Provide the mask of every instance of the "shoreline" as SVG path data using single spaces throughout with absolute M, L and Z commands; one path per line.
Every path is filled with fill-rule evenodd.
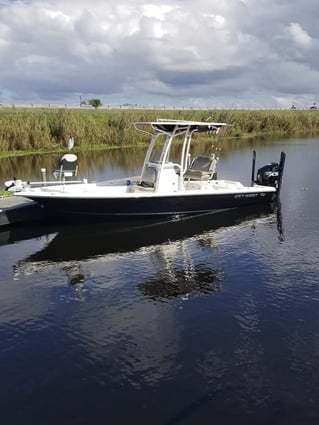
M 114 110 L 69 110 L 17 109 L 5 110 L 0 108 L 0 158 L 33 154 L 58 153 L 64 151 L 68 141 L 72 136 L 75 141 L 75 151 L 127 148 L 141 146 L 148 142 L 147 136 L 143 133 L 135 130 L 131 123 L 145 121 L 155 121 L 159 118 L 200 121 L 224 122 L 230 125 L 215 138 L 219 140 L 237 140 L 242 141 L 257 137 L 271 137 L 314 136 L 319 134 L 319 111 L 315 110 L 157 110 L 120 109 Z

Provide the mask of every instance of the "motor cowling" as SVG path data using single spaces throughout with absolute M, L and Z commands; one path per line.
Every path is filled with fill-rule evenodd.
M 3 184 L 5 184 L 5 189 L 6 191 L 15 192 L 21 191 L 24 188 L 25 184 L 21 179 L 16 179 L 14 176 L 14 179 L 9 181 L 7 181 Z
M 257 171 L 257 184 L 268 186 L 278 187 L 280 168 L 279 164 L 274 162 L 273 163 L 265 165 Z

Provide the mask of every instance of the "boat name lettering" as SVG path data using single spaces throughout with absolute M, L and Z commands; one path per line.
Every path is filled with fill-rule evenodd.
M 260 195 L 257 193 L 253 193 L 251 194 L 238 194 L 233 197 L 238 198 L 254 198 Z M 262 196 L 264 196 L 264 194 L 259 194 Z

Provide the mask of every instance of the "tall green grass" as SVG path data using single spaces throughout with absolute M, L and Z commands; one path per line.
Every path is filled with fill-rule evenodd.
M 0 153 L 16 151 L 22 153 L 29 151 L 48 151 L 64 149 L 69 138 L 74 137 L 78 149 L 94 148 L 104 146 L 108 147 L 135 146 L 146 142 L 149 138 L 144 133 L 136 131 L 130 123 L 138 121 L 148 121 L 163 118 L 205 121 L 205 120 L 226 122 L 231 125 L 226 130 L 226 136 L 239 138 L 254 135 L 284 134 L 288 135 L 299 134 L 314 134 L 319 132 L 319 111 L 287 110 L 272 111 L 232 110 L 129 110 L 80 110 L 64 109 L 56 110 L 36 109 L 2 108 L 0 112 Z

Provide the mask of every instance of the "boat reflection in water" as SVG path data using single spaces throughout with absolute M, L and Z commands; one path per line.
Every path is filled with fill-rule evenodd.
M 221 282 L 223 278 L 223 273 L 217 268 L 208 266 L 204 267 L 203 264 L 199 267 L 190 262 L 182 269 L 180 269 L 175 265 L 170 268 L 166 268 L 153 275 L 150 279 L 138 285 L 139 289 L 144 296 L 153 300 L 164 301 L 175 298 L 181 298 L 186 299 L 190 294 L 194 295 L 205 294 L 207 295 L 219 292 L 222 290 Z M 161 252 L 165 255 L 164 251 Z
M 256 219 L 275 220 L 277 208 L 273 205 L 269 204 L 263 206 L 228 210 L 217 213 L 203 214 L 185 218 L 179 218 L 160 222 L 144 221 L 98 224 L 44 227 L 41 232 L 46 238 L 47 242 L 44 248 L 20 261 L 15 266 L 15 279 L 24 274 L 37 273 L 57 268 L 65 273 L 69 284 L 82 286 L 86 282 L 90 280 L 95 273 L 105 274 L 105 270 L 101 270 L 101 264 L 114 261 L 119 271 L 121 267 L 126 267 L 125 261 L 129 255 L 136 254 L 143 257 L 144 261 L 139 257 L 140 263 L 146 264 L 150 272 L 146 273 L 146 278 L 139 280 L 137 286 L 142 294 L 149 298 L 163 301 L 184 296 L 215 293 L 220 291 L 223 278 L 223 272 L 218 264 L 210 259 L 204 263 L 202 258 L 195 258 L 197 253 L 200 248 L 208 249 L 215 248 L 214 231 L 219 228 L 239 225 L 250 220 L 256 225 Z M 9 241 L 14 243 L 15 233 L 19 229 L 13 230 Z M 37 238 L 41 229 L 35 228 Z

